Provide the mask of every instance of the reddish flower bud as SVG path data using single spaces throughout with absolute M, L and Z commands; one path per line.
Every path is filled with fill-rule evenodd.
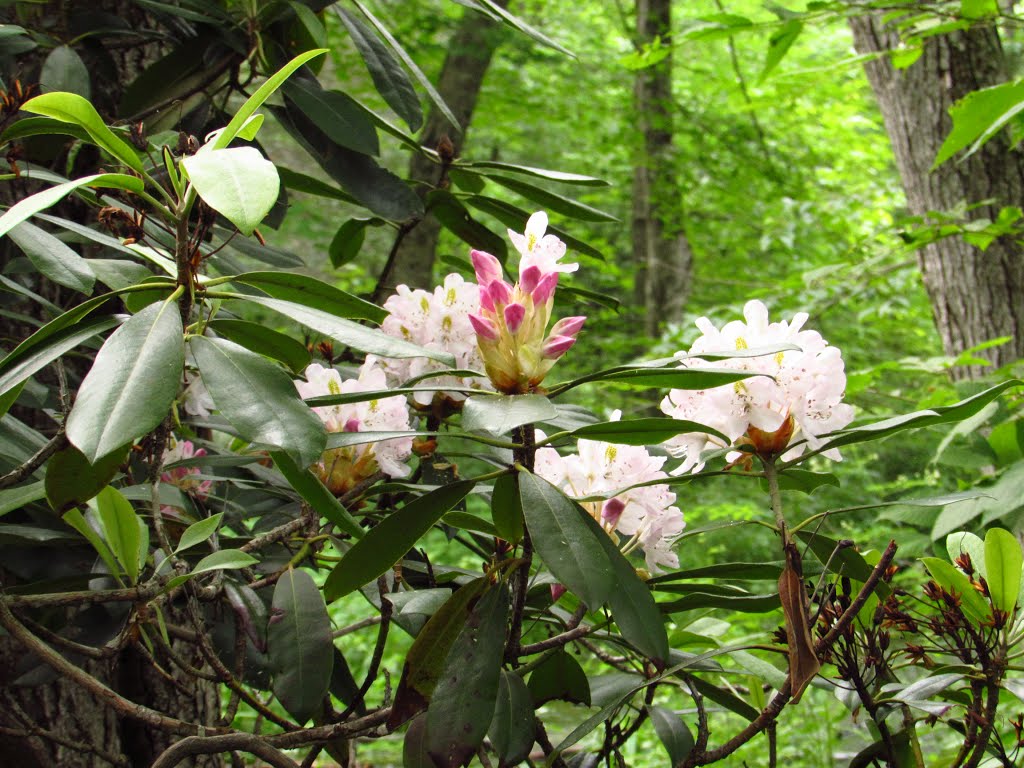
M 526 309 L 522 304 L 516 303 L 509 303 L 504 310 L 504 318 L 507 329 L 510 333 L 515 334 L 521 326 L 526 314 Z

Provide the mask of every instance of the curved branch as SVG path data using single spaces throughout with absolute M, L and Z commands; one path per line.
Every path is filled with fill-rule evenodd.
M 164 751 L 153 764 L 151 768 L 173 768 L 189 757 L 200 755 L 218 754 L 231 751 L 241 751 L 254 755 L 275 768 L 298 768 L 296 763 L 266 741 L 264 737 L 243 733 L 207 737 L 201 736 L 191 736 L 176 743 Z

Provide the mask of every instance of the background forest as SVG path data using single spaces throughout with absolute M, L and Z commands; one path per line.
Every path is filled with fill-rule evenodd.
M 1024 695 L 1018 662 L 1024 448 L 1017 383 L 1024 354 L 1021 241 L 1021 22 L 1013 2 L 859 2 L 450 0 L 229 1 L 0 2 L 0 148 L 5 152 L 0 233 L 0 763 L 20 766 L 337 765 L 1016 766 Z M 679 564 L 663 573 L 594 535 L 598 492 L 567 495 L 534 466 L 547 435 L 564 456 L 587 436 L 675 461 L 661 405 L 665 393 L 737 386 L 753 369 L 714 369 L 692 386 L 669 359 L 701 338 L 698 317 L 721 327 L 759 299 L 775 321 L 807 312 L 807 324 L 841 351 L 854 422 L 799 457 L 746 440 L 746 458 L 706 453 L 707 470 L 669 481 L 686 526 L 673 545 Z M 488 396 L 484 377 L 438 376 L 451 346 L 429 348 L 443 364 L 360 391 L 351 381 L 366 356 L 405 358 L 436 339 L 380 335 L 399 285 L 430 290 L 452 272 L 485 285 L 475 249 L 495 254 L 514 277 L 520 246 L 506 239 L 540 209 L 580 270 L 561 277 L 553 314 L 587 322 L 547 382 Z M 400 424 L 326 428 L 313 415 L 397 392 L 421 406 Z M 382 443 L 415 436 L 412 475 L 396 475 L 351 433 Z M 335 487 L 324 451 L 367 457 L 372 469 Z M 342 388 L 315 390 L 311 362 L 340 371 Z M 595 544 L 568 557 L 541 542 L 563 536 Z M 577 522 L 559 530 L 534 515 L 546 504 Z M 784 344 L 759 351 L 779 361 L 795 349 Z M 821 454 L 842 445 L 841 464 Z M 616 575 L 603 594 L 600 570 Z

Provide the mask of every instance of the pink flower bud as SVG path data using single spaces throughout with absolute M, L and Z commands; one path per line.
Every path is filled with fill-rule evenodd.
M 486 252 L 475 250 L 471 250 L 470 256 L 475 270 L 478 284 L 485 287 L 493 281 L 502 279 L 502 270 L 501 265 L 497 258 Z
M 480 338 L 495 341 L 499 339 L 499 333 L 497 327 L 491 320 L 473 313 L 468 313 L 469 320 L 475 331 Z
M 510 302 L 512 294 L 512 287 L 502 280 L 498 279 L 491 282 L 488 286 L 488 290 L 489 296 L 495 308 L 504 306 Z
M 602 521 L 613 526 L 617 525 L 626 505 L 619 498 L 612 498 L 604 503 L 601 514 Z
M 506 306 L 504 310 L 504 318 L 506 326 L 511 334 L 516 333 L 521 326 L 525 317 L 526 311 L 525 307 L 519 303 L 511 303 Z
M 360 421 L 355 418 L 351 418 L 345 422 L 343 428 L 343 432 L 356 432 L 360 431 Z
M 582 328 L 586 320 L 586 316 L 574 316 L 561 319 L 552 327 L 550 336 L 576 336 Z
M 546 359 L 554 360 L 559 358 L 570 348 L 575 344 L 577 338 L 568 336 L 549 336 L 545 341 L 542 347 L 541 354 Z
M 542 276 L 532 293 L 532 298 L 535 305 L 543 305 L 552 297 L 559 280 L 559 272 L 550 272 Z
M 489 313 L 493 313 L 495 310 L 494 304 L 486 287 L 481 286 L 479 293 L 480 301 L 480 306 L 483 311 Z
M 565 586 L 559 583 L 555 583 L 550 585 L 550 590 L 553 603 L 558 601 L 558 600 L 567 590 Z
M 521 290 L 525 293 L 532 293 L 542 276 L 540 268 L 535 265 L 531 265 L 521 271 L 519 283 Z

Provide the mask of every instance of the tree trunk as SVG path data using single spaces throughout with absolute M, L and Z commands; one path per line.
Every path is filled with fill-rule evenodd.
M 684 228 L 673 139 L 673 116 L 671 34 L 671 0 L 636 0 L 637 39 L 638 47 L 660 38 L 669 52 L 659 63 L 637 71 L 634 90 L 635 108 L 642 140 L 634 168 L 633 203 L 633 251 L 636 267 L 635 299 L 645 310 L 645 333 L 656 336 L 661 322 L 680 320 L 691 287 L 693 255 Z
M 420 137 L 422 146 L 434 148 L 445 135 L 451 140 L 455 157 L 461 153 L 484 78 L 494 53 L 504 36 L 504 28 L 479 12 L 465 11 L 451 39 L 436 89 L 461 125 L 461 134 L 434 105 L 429 109 Z M 398 284 L 407 284 L 415 288 L 428 288 L 433 284 L 432 271 L 441 224 L 429 213 L 404 236 L 381 276 L 373 300 L 380 302 L 393 293 Z M 423 195 L 443 180 L 441 167 L 421 153 L 413 153 L 409 173 L 411 179 L 420 182 Z M 509 0 L 499 0 L 501 6 L 506 7 Z
M 981 24 L 968 30 L 926 39 L 923 55 L 907 69 L 897 71 L 885 54 L 866 63 L 867 75 L 881 108 L 911 213 L 920 216 L 990 199 L 995 202 L 975 209 L 968 214 L 972 219 L 995 219 L 1001 206 L 1020 204 L 1024 190 L 1024 155 L 1010 150 L 1004 134 L 994 138 L 977 153 L 963 161 L 950 160 L 931 172 L 931 166 L 952 125 L 947 109 L 969 92 L 1008 81 L 1005 62 L 997 28 Z M 919 250 L 918 261 L 946 353 L 953 356 L 995 337 L 1012 336 L 1011 342 L 979 353 L 1000 367 L 1024 356 L 1024 262 L 1020 248 L 1010 237 L 997 240 L 984 252 L 958 237 L 948 237 Z M 898 46 L 898 35 L 874 13 L 849 19 L 857 50 L 865 54 L 888 51 Z M 955 379 L 975 378 L 986 370 L 981 366 L 958 366 L 951 371 Z

